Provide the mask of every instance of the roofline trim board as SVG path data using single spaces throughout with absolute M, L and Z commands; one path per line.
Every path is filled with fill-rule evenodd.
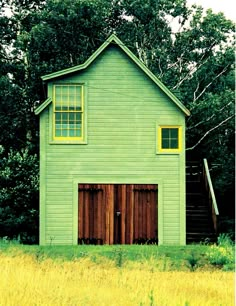
M 45 75 L 41 77 L 43 81 L 48 81 L 62 76 L 82 70 L 87 68 L 102 52 L 106 49 L 109 44 L 114 43 L 120 47 L 136 64 L 167 96 L 184 112 L 186 116 L 190 116 L 190 112 L 172 92 L 144 65 L 144 63 L 139 60 L 123 43 L 115 34 L 112 34 L 83 64 L 71 67 L 66 69 L 60 70 L 50 74 Z

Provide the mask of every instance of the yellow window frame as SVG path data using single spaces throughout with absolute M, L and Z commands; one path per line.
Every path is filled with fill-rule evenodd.
M 181 126 L 173 125 L 160 125 L 162 126 L 158 126 L 158 134 L 157 145 L 157 149 L 159 153 L 180 153 L 182 150 L 182 128 Z M 178 129 L 178 148 L 163 148 L 162 145 L 162 130 L 164 129 Z
M 58 83 L 60 84 L 54 84 L 53 89 L 53 139 L 56 140 L 64 141 L 77 140 L 83 140 L 84 136 L 84 88 L 83 84 L 62 84 Z M 81 100 L 80 102 L 81 106 L 81 110 L 56 110 L 56 88 L 59 87 L 64 87 L 79 87 L 81 90 Z M 62 114 L 63 113 L 73 114 L 80 113 L 81 115 L 81 136 L 56 136 L 56 114 L 58 113 Z M 67 101 L 68 106 L 69 106 L 71 101 L 70 102 L 69 95 Z M 69 132 L 70 130 L 69 125 L 68 123 L 68 128 L 64 129 Z M 76 100 L 74 102 L 76 107 Z M 69 123 L 68 119 L 67 120 Z

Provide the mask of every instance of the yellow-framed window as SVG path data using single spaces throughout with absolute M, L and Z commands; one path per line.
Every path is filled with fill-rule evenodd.
M 179 126 L 159 126 L 158 134 L 159 138 L 158 145 L 159 152 L 168 153 L 179 153 L 182 149 L 182 141 L 181 143 L 182 135 L 182 128 Z
M 54 140 L 79 140 L 83 139 L 83 120 L 84 115 L 83 106 L 84 102 L 83 99 L 83 85 L 79 84 L 58 84 L 54 86 L 54 130 Z

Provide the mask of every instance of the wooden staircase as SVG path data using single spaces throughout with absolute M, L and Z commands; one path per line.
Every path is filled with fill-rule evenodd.
M 218 210 L 216 202 L 208 168 L 207 162 L 208 161 L 204 160 L 202 165 L 200 162 L 195 162 L 191 161 L 186 163 L 186 238 L 187 244 L 191 243 L 208 242 L 215 242 L 217 237 L 217 222 Z

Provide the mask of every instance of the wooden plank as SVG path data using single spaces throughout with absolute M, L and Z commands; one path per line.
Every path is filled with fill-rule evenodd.
M 129 194 L 130 198 L 129 196 L 130 212 L 130 228 L 129 243 L 131 244 L 133 243 L 134 235 L 134 194 L 133 189 L 134 185 L 129 185 Z
M 120 191 L 121 195 L 120 199 L 121 209 L 121 244 L 125 244 L 125 236 L 126 226 L 125 222 L 126 218 L 126 185 L 122 184 L 121 186 L 120 184 Z
M 143 186 L 145 185 L 141 184 L 138 189 L 139 189 L 138 193 L 139 209 L 139 237 L 142 238 L 142 232 L 143 222 L 142 218 L 143 214 L 143 196 L 141 192 L 141 188 L 142 189 L 145 187 Z
M 135 187 L 135 185 L 133 185 L 133 200 L 134 198 L 133 207 L 133 242 L 136 238 L 137 224 L 137 219 L 136 204 L 136 199 L 137 195 L 135 194 L 138 192 L 134 191 Z
M 93 214 L 94 216 L 94 193 L 90 191 L 87 191 L 88 197 L 88 205 L 89 221 L 89 233 L 88 238 L 93 238 L 94 221 Z M 93 185 L 89 185 L 89 188 L 93 188 Z
M 98 237 L 98 199 L 97 201 L 98 197 L 98 186 L 99 185 L 95 184 L 93 186 L 96 190 L 96 192 L 94 192 L 93 197 L 93 235 L 92 238 L 93 236 L 96 240 Z
M 157 192 L 155 191 L 156 192 L 151 192 L 151 238 L 156 238 L 157 221 Z
M 78 238 L 82 238 L 83 236 L 83 222 L 84 218 L 83 216 L 84 208 L 83 195 L 83 191 L 79 191 L 78 198 L 78 208 L 79 206 L 78 213 Z M 79 187 L 81 186 L 80 184 Z
M 147 197 L 147 238 L 150 239 L 151 237 L 151 200 L 152 192 L 148 192 Z
M 109 244 L 113 244 L 114 238 L 114 185 L 108 185 L 108 192 L 109 210 Z
M 101 225 L 102 223 L 101 230 L 101 234 L 103 241 L 104 245 L 106 242 L 106 195 L 105 193 L 106 191 L 104 183 L 102 186 L 101 184 L 101 189 L 103 190 L 101 196 L 101 208 L 100 206 L 101 214 Z
M 87 191 L 84 191 L 84 212 L 85 210 L 84 217 L 84 238 L 88 238 L 89 236 L 89 195 Z M 89 185 L 85 184 L 84 185 L 84 189 L 89 188 Z
M 143 192 L 141 192 L 142 198 L 142 233 L 141 237 L 145 239 L 147 239 L 147 194 L 151 191 L 146 191 L 146 190 Z M 144 189 L 149 189 L 149 185 L 144 185 Z
M 151 239 L 155 237 L 153 236 L 154 228 L 154 223 L 153 225 L 154 220 L 154 216 L 155 212 L 154 207 L 154 192 L 150 192 L 150 237 Z
M 142 195 L 140 191 L 139 191 L 138 192 L 138 225 L 139 223 L 138 228 L 138 238 L 142 238 Z M 139 189 L 140 190 L 142 187 L 143 189 L 143 185 L 139 185 Z
M 155 217 L 155 222 L 154 226 L 155 238 L 158 238 L 158 186 L 155 185 L 156 189 L 156 192 L 154 194 L 154 201 Z
M 102 232 L 103 223 L 102 222 L 102 191 L 99 191 L 97 195 L 97 238 L 99 239 L 103 239 Z M 101 189 L 101 185 L 98 184 L 97 187 L 99 189 Z
M 115 244 L 119 243 L 119 227 L 120 219 L 115 212 L 120 211 L 119 204 L 119 191 L 120 185 L 114 185 L 114 244 Z
M 109 238 L 110 230 L 109 226 L 110 218 L 110 211 L 109 194 L 108 185 L 104 185 L 104 192 L 105 208 L 106 206 L 105 211 L 105 244 L 109 244 Z
M 125 228 L 126 226 L 125 235 L 125 244 L 129 244 L 131 243 L 130 240 L 130 234 L 131 222 L 130 217 L 131 213 L 130 208 L 131 208 L 130 201 L 130 185 L 126 185 L 126 212 L 125 210 L 126 218 L 126 223 Z
M 134 239 L 138 239 L 139 233 L 139 211 L 138 198 L 139 194 L 138 191 L 136 191 L 134 190 Z M 137 185 L 134 185 L 134 189 L 136 189 L 137 187 Z

